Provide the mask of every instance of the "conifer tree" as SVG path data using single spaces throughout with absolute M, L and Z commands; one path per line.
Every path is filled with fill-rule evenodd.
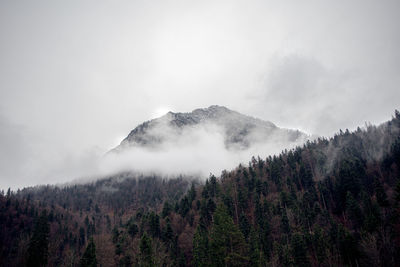
M 172 211 L 172 207 L 170 203 L 167 201 L 165 201 L 163 207 L 162 214 L 161 212 L 162 218 L 163 218 L 167 217 L 170 213 Z
M 49 227 L 47 212 L 43 211 L 41 215 L 37 220 L 34 230 L 33 234 L 29 243 L 27 265 L 33 267 L 46 266 L 48 259 L 48 249 Z
M 196 230 L 193 240 L 193 265 L 197 267 L 209 266 L 210 264 L 210 259 L 209 242 L 206 229 L 203 227 L 199 225 Z
M 261 266 L 262 256 L 262 254 L 260 250 L 259 242 L 259 238 L 254 228 L 252 226 L 251 228 L 249 237 L 250 255 L 250 260 L 251 266 Z
M 389 206 L 389 204 L 386 193 L 382 184 L 378 179 L 376 182 L 376 194 L 377 200 L 380 206 L 385 207 Z
M 238 226 L 234 224 L 232 219 L 229 215 L 224 204 L 219 204 L 214 214 L 214 224 L 212 225 L 210 237 L 211 259 L 211 266 L 221 266 L 244 265 L 248 264 L 249 259 L 247 257 L 248 249 L 243 235 Z
M 251 225 L 248 220 L 246 216 L 246 214 L 242 213 L 240 216 L 239 222 L 239 226 L 241 231 L 246 239 L 247 239 L 250 232 L 250 229 Z
M 292 237 L 291 243 L 292 251 L 294 262 L 296 266 L 310 266 L 309 262 L 307 258 L 307 251 L 303 236 L 299 233 L 295 233 Z
M 150 267 L 155 266 L 153 253 L 152 244 L 152 239 L 145 233 L 144 233 L 140 241 L 140 266 L 146 267 Z
M 193 201 L 194 199 L 195 201 L 196 195 L 196 191 L 194 183 L 193 184 L 192 182 L 191 187 L 188 193 L 188 198 L 190 206 L 191 206 L 191 205 Z
M 97 265 L 96 251 L 95 244 L 93 240 L 93 238 L 90 238 L 89 242 L 85 251 L 81 259 L 80 264 L 81 267 L 96 267 Z
M 363 219 L 363 215 L 359 206 L 359 205 L 350 192 L 347 192 L 346 203 L 346 212 L 353 223 L 354 227 L 358 228 L 359 227 L 361 226 Z

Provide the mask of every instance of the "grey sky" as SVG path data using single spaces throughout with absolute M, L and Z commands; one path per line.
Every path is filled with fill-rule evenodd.
M 164 1 L 14 1 L 2 0 L 0 7 L 0 188 L 20 186 L 48 182 L 57 182 L 57 167 L 80 164 L 81 159 L 96 153 L 102 153 L 118 144 L 136 125 L 169 109 L 176 111 L 189 111 L 214 104 L 223 105 L 243 113 L 271 121 L 280 126 L 300 129 L 312 134 L 331 135 L 342 127 L 351 129 L 367 121 L 378 123 L 389 119 L 395 108 L 399 109 L 400 89 L 400 1 Z

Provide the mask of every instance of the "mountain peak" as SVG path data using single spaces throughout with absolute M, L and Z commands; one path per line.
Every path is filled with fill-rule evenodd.
M 226 148 L 236 148 L 245 149 L 258 142 L 294 142 L 305 139 L 306 135 L 299 131 L 279 128 L 271 122 L 251 117 L 229 109 L 227 107 L 216 105 L 212 105 L 207 108 L 199 108 L 187 113 L 174 112 L 170 111 L 163 116 L 143 123 L 134 128 L 115 150 L 118 151 L 126 147 L 139 146 L 146 146 L 155 147 L 171 140 L 178 140 L 186 130 L 211 124 L 220 129 L 223 135 Z
M 214 105 L 212 105 L 208 107 L 209 110 L 220 111 L 233 111 L 224 106 Z

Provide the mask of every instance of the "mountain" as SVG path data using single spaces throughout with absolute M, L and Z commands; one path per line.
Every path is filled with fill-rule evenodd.
M 278 127 L 271 122 L 258 119 L 245 115 L 222 106 L 213 105 L 203 109 L 196 109 L 188 113 L 177 113 L 169 112 L 163 116 L 143 123 L 138 126 L 130 132 L 128 136 L 123 140 L 119 146 L 111 151 L 122 151 L 127 148 L 136 146 L 156 148 L 161 146 L 167 142 L 178 143 L 183 137 L 187 137 L 191 133 L 200 129 L 205 129 L 210 132 L 218 132 L 223 136 L 224 144 L 227 149 L 246 149 L 255 144 L 263 143 L 264 144 L 272 142 L 286 144 L 300 143 L 306 141 L 307 135 L 297 130 L 284 129 Z
M 39 186 L 0 194 L 0 266 L 86 266 L 84 262 L 97 262 L 99 266 L 400 266 L 400 114 L 397 110 L 391 120 L 378 126 L 368 125 L 355 131 L 340 131 L 331 138 L 319 138 L 277 155 L 264 158 L 252 158 L 247 166 L 242 164 L 218 177 L 211 175 L 205 182 L 182 176 L 165 178 L 152 175 L 122 174 L 85 184 L 58 186 Z

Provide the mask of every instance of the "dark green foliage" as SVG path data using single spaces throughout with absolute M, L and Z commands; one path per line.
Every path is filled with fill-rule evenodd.
M 311 169 L 312 168 L 308 165 L 301 164 L 300 169 L 299 175 L 300 183 L 306 189 L 314 185 L 313 177 Z
M 212 214 L 215 210 L 216 208 L 215 202 L 211 199 L 209 199 L 207 203 L 207 208 L 208 212 Z
M 189 205 L 191 206 L 193 201 L 196 199 L 196 193 L 195 184 L 193 183 L 192 182 L 191 187 L 188 193 L 188 197 Z
M 207 179 L 205 183 L 205 184 L 204 188 L 203 186 L 202 197 L 206 199 L 210 196 L 209 193 L 209 187 L 210 187 L 208 179 Z
M 358 197 L 358 195 L 361 189 L 361 180 L 365 174 L 365 170 L 363 165 L 360 160 L 356 158 L 346 159 L 340 162 L 339 166 L 338 177 L 338 182 L 336 188 L 336 196 L 339 197 L 338 200 L 337 212 L 341 212 L 344 211 L 346 204 L 346 200 L 347 192 L 350 192 L 354 197 Z
M 357 242 L 354 236 L 344 227 L 340 224 L 337 231 L 336 236 L 338 244 L 339 251 L 343 258 L 343 262 L 346 264 L 350 264 L 356 266 L 360 256 L 359 250 L 357 246 Z
M 253 228 L 251 228 L 249 236 L 249 245 L 250 265 L 253 266 L 261 266 L 261 264 L 263 260 L 263 256 L 261 252 L 259 238 L 255 229 Z
M 363 221 L 363 215 L 359 206 L 359 205 L 350 192 L 347 193 L 346 202 L 346 214 L 347 212 L 349 218 L 353 223 L 355 228 L 359 228 L 362 225 Z
M 327 253 L 328 253 L 329 245 L 329 241 L 328 236 L 322 228 L 318 226 L 319 227 L 316 227 L 314 232 L 311 238 L 313 239 L 311 241 L 316 255 L 318 263 L 322 263 L 325 261 Z
M 124 258 L 123 256 L 119 262 L 119 266 L 122 267 L 128 267 L 132 266 L 132 260 L 130 256 L 129 255 L 125 255 Z
M 376 201 L 371 201 L 368 197 L 364 197 L 363 205 L 364 211 L 363 213 L 365 218 L 363 228 L 368 232 L 373 232 L 376 230 L 380 223 L 381 219 L 380 208 Z
M 210 175 L 210 179 L 208 180 L 210 180 L 209 187 L 210 196 L 213 197 L 214 197 L 218 194 L 219 190 L 217 180 L 215 176 L 214 175 Z
M 153 212 L 151 212 L 149 216 L 149 233 L 154 237 L 159 237 L 160 235 L 160 223 L 159 216 Z
M 228 212 L 231 217 L 234 215 L 234 207 L 233 200 L 230 194 L 225 194 L 223 197 L 223 202 L 224 204 L 227 208 Z
M 164 230 L 163 231 L 163 236 L 164 240 L 168 241 L 166 242 L 171 242 L 173 237 L 173 232 L 169 218 L 167 218 L 167 222 Z
M 398 204 L 400 201 L 400 178 L 395 188 L 395 200 Z
M 112 235 L 112 240 L 114 244 L 118 242 L 119 235 L 120 233 L 117 227 L 116 226 L 113 228 Z
M 287 210 L 283 209 L 281 220 L 281 229 L 283 233 L 288 234 L 290 233 L 290 227 L 289 222 L 286 211 Z
M 272 249 L 271 239 L 270 235 L 271 231 L 270 222 L 269 224 L 268 220 L 264 220 L 263 223 L 263 224 L 259 231 L 260 240 L 262 248 L 263 251 L 265 256 L 269 259 L 270 254 Z
M 248 197 L 246 192 L 245 194 L 246 189 L 239 189 L 238 196 L 239 205 L 240 211 L 244 212 L 247 209 L 248 205 Z
M 384 207 L 388 207 L 389 206 L 389 202 L 387 198 L 387 196 L 382 184 L 379 180 L 376 180 L 376 194 L 377 200 L 380 206 Z
M 164 204 L 163 209 L 161 214 L 162 218 L 164 218 L 168 216 L 172 210 L 172 207 L 168 201 L 167 200 Z
M 275 243 L 274 242 L 274 246 L 277 250 L 279 261 L 283 266 L 293 266 L 293 260 L 292 260 L 290 247 L 287 243 L 283 242 L 279 244 Z
M 128 232 L 131 237 L 134 238 L 139 231 L 138 227 L 134 222 L 130 222 L 128 225 Z
M 115 265 L 123 265 L 128 255 L 133 265 L 138 262 L 139 252 L 132 251 L 132 244 L 138 250 L 138 241 L 144 231 L 156 235 L 155 239 L 157 243 L 161 242 L 160 230 L 157 231 L 157 220 L 155 215 L 150 228 L 150 211 L 159 210 L 163 202 L 176 203 L 184 196 L 191 182 L 191 178 L 178 177 L 174 179 L 165 179 L 158 177 L 149 177 L 127 174 L 123 174 L 86 184 L 72 185 L 60 187 L 56 186 L 44 186 L 23 189 L 16 192 L 9 191 L 8 197 L 0 192 L 0 266 L 27 266 L 29 261 L 30 266 L 45 266 L 38 263 L 46 260 L 38 259 L 42 252 L 35 252 L 42 249 L 46 249 L 46 246 L 31 246 L 28 253 L 29 243 L 38 243 L 37 234 L 33 235 L 41 211 L 45 209 L 49 210 L 48 223 L 50 229 L 48 241 L 48 250 L 52 254 L 47 256 L 48 266 L 79 266 L 79 255 L 84 252 L 91 237 L 101 241 L 109 240 L 114 241 L 112 245 L 102 244 L 101 255 L 97 255 L 98 263 L 104 266 Z M 176 235 L 170 226 L 169 230 L 173 241 Z M 172 256 L 164 261 L 168 263 L 172 263 Z M 168 244 L 168 254 L 172 245 Z M 143 226 L 141 218 L 145 218 Z M 105 246 L 109 251 L 104 251 Z M 113 256 L 116 251 L 118 256 Z
M 97 266 L 96 251 L 95 245 L 93 239 L 94 238 L 91 238 L 83 255 L 80 261 L 80 266 L 83 267 L 95 267 Z
M 150 267 L 152 266 L 156 266 L 154 260 L 152 244 L 152 239 L 145 233 L 144 233 L 140 241 L 140 266 Z
M 30 240 L 28 249 L 27 253 L 28 253 L 27 265 L 32 267 L 39 266 L 43 266 L 47 265 L 48 257 L 49 228 L 48 217 L 46 211 L 43 211 L 41 215 L 37 220 L 32 236 Z
M 191 207 L 191 204 L 189 203 L 189 199 L 186 195 L 185 197 L 181 199 L 180 205 L 179 207 L 179 211 L 178 211 L 181 216 L 183 217 L 187 216 L 186 215 L 189 211 Z
M 239 221 L 239 226 L 241 231 L 246 239 L 247 239 L 248 235 L 249 237 L 251 225 L 248 220 L 246 215 L 243 212 L 240 216 Z
M 213 216 L 214 222 L 211 229 L 210 240 L 211 266 L 222 266 L 227 265 L 231 266 L 235 263 L 248 263 L 249 259 L 247 258 L 248 250 L 244 237 L 237 226 L 233 222 L 227 211 L 225 206 L 221 204 L 217 208 Z
M 193 265 L 197 267 L 208 266 L 210 265 L 211 261 L 210 257 L 209 244 L 208 235 L 205 229 L 199 226 L 196 230 L 193 241 Z
M 293 259 L 296 266 L 310 266 L 309 260 L 307 258 L 307 248 L 302 234 L 298 233 L 294 233 L 292 236 L 291 243 Z

